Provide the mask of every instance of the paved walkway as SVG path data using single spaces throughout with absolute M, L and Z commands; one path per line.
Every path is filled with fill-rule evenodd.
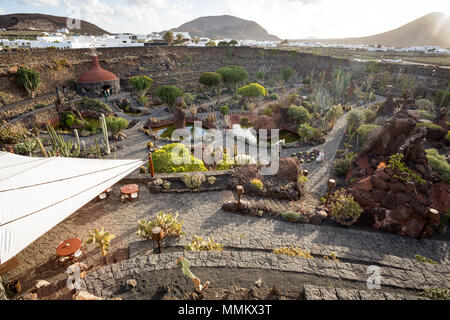
M 97 227 L 103 227 L 117 236 L 112 243 L 113 251 L 123 248 L 129 249 L 131 257 L 150 255 L 155 245 L 153 241 L 144 241 L 135 234 L 138 219 L 153 219 L 159 211 L 172 212 L 179 212 L 186 235 L 178 239 L 165 239 L 163 246 L 174 246 L 182 251 L 184 246 L 191 241 L 194 235 L 206 237 L 213 236 L 216 241 L 222 242 L 227 250 L 242 250 L 250 252 L 257 250 L 265 250 L 269 251 L 281 246 L 295 245 L 307 250 L 318 256 L 328 255 L 332 252 L 336 253 L 339 259 L 358 265 L 376 264 L 394 270 L 400 270 L 401 275 L 387 274 L 386 277 L 401 277 L 410 272 L 416 273 L 425 271 L 438 277 L 448 277 L 439 280 L 442 286 L 450 287 L 450 278 L 449 248 L 447 242 L 432 240 L 419 240 L 388 234 L 356 230 L 348 228 L 328 226 L 316 226 L 308 224 L 295 224 L 266 217 L 261 218 L 245 215 L 228 213 L 222 210 L 223 192 L 184 194 L 151 194 L 141 185 L 141 199 L 135 203 L 123 204 L 119 203 L 119 186 L 115 186 L 113 195 L 107 202 L 93 203 L 83 208 L 37 240 L 18 255 L 20 266 L 7 274 L 11 278 L 20 278 L 25 288 L 30 288 L 38 279 L 45 279 L 55 284 L 60 283 L 64 284 L 67 277 L 63 269 L 55 267 L 55 248 L 61 240 L 77 236 L 84 239 L 88 236 L 88 230 Z M 99 259 L 99 251 L 89 246 L 85 264 L 90 265 Z M 439 262 L 437 266 L 416 261 L 414 257 L 416 253 Z

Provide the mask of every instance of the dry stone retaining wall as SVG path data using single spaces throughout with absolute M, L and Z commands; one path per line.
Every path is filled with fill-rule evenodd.
M 155 84 L 150 91 L 163 84 L 176 84 L 181 85 L 188 89 L 194 89 L 197 85 L 198 76 L 203 72 L 216 70 L 222 66 L 231 65 L 239 65 L 244 67 L 253 75 L 262 65 L 271 66 L 271 73 L 276 74 L 283 68 L 291 66 L 301 75 L 308 76 L 313 67 L 316 73 L 322 71 L 331 71 L 341 65 L 344 69 L 351 69 L 355 76 L 365 76 L 367 68 L 367 63 L 329 57 L 276 49 L 265 49 L 245 47 L 221 48 L 159 47 L 139 47 L 137 48 L 110 48 L 98 49 L 100 63 L 102 67 L 112 72 L 121 78 L 121 86 L 129 87 L 128 78 L 133 75 L 146 74 L 153 78 Z M 91 60 L 88 49 L 75 49 L 73 50 L 36 50 L 21 52 L 0 52 L 0 91 L 16 97 L 16 101 L 26 98 L 25 92 L 17 83 L 15 75 L 8 71 L 13 66 L 22 65 L 37 69 L 41 73 L 42 83 L 38 95 L 53 93 L 56 85 L 68 84 L 69 80 L 75 80 L 90 67 Z M 407 66 L 378 63 L 377 72 L 389 71 L 393 74 L 406 74 L 424 77 L 431 77 L 434 69 L 437 69 L 435 80 L 446 82 L 450 79 L 450 69 L 437 68 L 429 66 Z

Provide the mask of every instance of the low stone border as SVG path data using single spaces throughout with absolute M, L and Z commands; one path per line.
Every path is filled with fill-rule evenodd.
M 82 281 L 82 287 L 92 294 L 106 298 L 111 298 L 118 289 L 117 281 L 125 277 L 132 277 L 143 272 L 162 270 L 168 270 L 177 268 L 175 262 L 179 257 L 184 256 L 190 261 L 192 267 L 204 267 L 215 268 L 219 267 L 261 269 L 282 271 L 313 275 L 337 280 L 352 281 L 364 285 L 368 279 L 367 265 L 329 261 L 322 259 L 311 259 L 294 257 L 263 252 L 232 251 L 212 252 L 185 252 L 165 253 L 138 257 L 103 267 L 87 275 Z M 447 275 L 425 271 L 406 271 L 388 267 L 380 267 L 382 288 L 387 286 L 391 289 L 418 290 L 429 288 L 445 287 L 450 288 L 450 284 L 446 279 Z
M 179 180 L 183 175 L 188 174 L 193 174 L 196 172 L 178 173 L 173 173 L 155 174 L 154 177 L 151 177 L 150 173 L 143 174 L 134 172 L 121 180 L 121 182 L 126 183 L 140 183 L 145 184 L 153 181 L 159 178 L 166 180 Z M 234 170 L 219 170 L 217 171 L 208 171 L 200 172 L 206 176 L 204 177 L 217 176 L 215 177 L 222 176 L 230 176 Z
M 424 298 L 413 295 L 406 295 L 375 290 L 359 290 L 353 289 L 333 288 L 321 286 L 308 285 L 304 285 L 304 292 L 306 300 L 427 300 Z

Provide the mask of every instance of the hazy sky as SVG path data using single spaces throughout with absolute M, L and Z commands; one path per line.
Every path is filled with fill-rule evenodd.
M 438 11 L 450 16 L 450 0 L 15 0 L 0 0 L 0 13 L 41 13 L 75 17 L 79 11 L 82 20 L 87 20 L 111 32 L 150 33 L 176 27 L 199 16 L 228 14 L 257 22 L 269 32 L 282 38 L 295 39 L 310 37 L 325 38 L 357 37 L 370 35 L 390 30 L 398 27 L 428 13 Z

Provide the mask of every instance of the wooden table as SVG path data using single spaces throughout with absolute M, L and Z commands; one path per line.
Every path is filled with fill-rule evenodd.
M 56 252 L 58 256 L 65 257 L 72 256 L 76 252 L 81 249 L 82 245 L 82 241 L 80 239 L 76 238 L 71 238 L 73 239 L 68 239 L 64 241 L 56 248 Z
M 139 193 L 139 189 L 138 185 L 134 184 L 129 184 L 131 185 L 126 185 L 124 186 L 120 189 L 122 194 L 126 196 L 131 200 L 129 201 L 133 201 L 132 197 L 130 196 L 134 193 Z

